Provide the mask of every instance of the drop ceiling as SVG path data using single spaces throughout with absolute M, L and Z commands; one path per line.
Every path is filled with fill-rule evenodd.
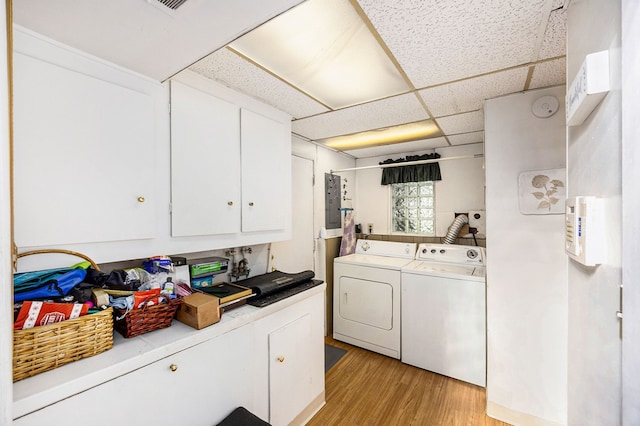
M 375 99 L 343 107 L 336 107 L 305 90 L 304 85 L 292 81 L 287 72 L 276 73 L 259 52 L 254 55 L 248 54 L 244 44 L 258 44 L 260 28 L 212 54 L 190 67 L 192 71 L 261 99 L 293 116 L 292 131 L 302 139 L 322 143 L 328 138 L 430 119 L 435 121 L 443 135 L 423 140 L 344 151 L 357 158 L 388 155 L 421 151 L 449 146 L 482 143 L 484 126 L 483 105 L 484 100 L 526 90 L 565 84 L 566 9 L 564 0 L 532 0 L 522 1 L 488 0 L 309 0 L 267 24 L 273 26 L 312 1 L 325 8 L 350 9 L 362 22 L 404 78 L 404 89 L 398 90 L 397 84 L 387 93 L 377 93 Z M 275 49 L 278 45 L 265 45 L 264 50 Z M 298 31 L 303 32 L 305 27 L 298 24 Z M 296 55 L 291 55 L 291 64 L 295 63 Z
M 156 0 L 112 0 L 108 2 L 65 0 L 22 0 L 14 3 L 14 23 L 162 82 L 185 68 L 259 99 L 292 115 L 292 130 L 297 137 L 321 144 L 328 138 L 426 120 L 432 120 L 439 130 L 434 138 L 344 151 L 357 158 L 410 153 L 451 146 L 482 143 L 484 126 L 483 100 L 523 91 L 565 84 L 566 8 L 570 0 L 300 0 L 238 0 L 223 3 L 206 0 L 188 0 L 176 10 L 168 10 Z M 355 74 L 372 77 L 381 83 L 372 89 L 360 89 L 356 96 L 347 92 L 354 83 L 343 86 L 344 99 L 333 98 L 328 90 L 313 91 L 307 84 L 308 77 L 296 80 L 286 69 L 278 73 L 272 70 L 272 52 L 286 44 L 269 42 L 261 32 L 265 27 L 278 25 L 288 30 L 287 42 L 298 43 L 299 52 L 305 51 L 305 27 L 314 26 L 328 41 L 325 52 L 352 39 L 370 36 L 376 45 L 369 48 L 383 54 L 376 62 L 366 62 L 366 71 Z M 324 11 L 339 11 L 340 20 L 345 22 L 341 37 L 329 32 L 336 20 L 323 23 Z M 292 22 L 299 8 L 306 8 L 311 4 L 317 8 L 312 25 Z M 285 57 L 284 64 L 294 64 L 298 54 Z M 344 79 L 339 76 L 333 79 L 337 88 Z M 313 66 L 320 64 L 322 56 L 314 58 Z M 339 48 L 332 57 L 340 58 Z

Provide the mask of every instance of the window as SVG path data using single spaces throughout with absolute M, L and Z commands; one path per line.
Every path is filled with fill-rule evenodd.
M 424 182 L 400 183 L 391 185 L 392 227 L 392 232 L 414 234 L 431 235 L 435 235 L 434 214 L 434 185 L 433 181 L 426 181 Z

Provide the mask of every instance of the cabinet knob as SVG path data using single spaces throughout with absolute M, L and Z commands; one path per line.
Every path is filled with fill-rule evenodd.
M 169 367 L 169 369 L 173 372 L 177 371 L 178 367 L 176 364 L 171 364 Z
M 249 206 L 254 206 L 254 203 L 253 202 L 249 202 Z
M 232 206 L 233 205 L 233 201 L 229 201 L 227 202 L 228 206 Z
M 141 196 L 140 195 L 137 199 L 138 202 L 143 203 L 145 202 L 145 198 Z
M 284 361 L 284 357 L 282 356 L 278 356 L 277 359 L 280 363 L 283 363 Z

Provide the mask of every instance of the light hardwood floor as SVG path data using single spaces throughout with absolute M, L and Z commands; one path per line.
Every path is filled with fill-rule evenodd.
M 488 417 L 485 413 L 485 389 L 480 387 L 433 373 L 404 364 L 397 360 L 334 340 L 327 336 L 326 343 L 349 350 L 326 375 L 326 404 L 307 425 L 312 426 L 347 425 L 351 426 L 396 425 L 439 425 L 461 426 L 480 425 L 495 426 L 507 424 Z

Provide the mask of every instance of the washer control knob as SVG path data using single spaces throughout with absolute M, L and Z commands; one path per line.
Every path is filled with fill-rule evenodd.
M 436 253 L 436 249 L 431 249 L 431 253 Z
M 447 251 L 445 249 L 441 249 L 440 252 L 442 254 L 443 254 Z
M 473 259 L 477 258 L 479 252 L 473 249 L 469 249 L 467 252 L 467 256 L 469 259 Z
M 425 248 L 423 248 L 421 252 L 423 253 L 421 254 L 425 254 L 429 251 Z
M 366 242 L 364 242 L 361 247 L 362 247 L 362 249 L 366 252 L 370 247 L 370 245 Z

